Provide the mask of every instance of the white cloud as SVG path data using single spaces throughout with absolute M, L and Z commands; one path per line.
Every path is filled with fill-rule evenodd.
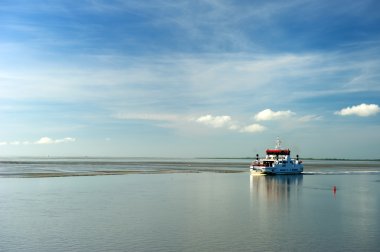
M 55 143 L 60 143 L 75 142 L 76 140 L 77 139 L 70 137 L 65 137 L 67 138 L 59 139 L 55 140 Z
M 256 133 L 261 132 L 266 130 L 266 127 L 259 124 L 252 124 L 247 126 L 241 127 L 243 126 L 239 126 L 240 122 L 234 122 L 231 117 L 232 116 L 223 115 L 225 116 L 218 116 L 206 115 L 200 117 L 195 120 L 196 122 L 204 124 L 210 126 L 214 128 L 225 128 L 230 130 L 239 132 L 244 133 Z
M 0 146 L 11 145 L 27 145 L 32 144 L 28 141 L 14 141 L 8 142 L 2 141 L 4 142 L 0 142 Z
M 53 144 L 54 142 L 55 141 L 48 137 L 43 137 L 41 138 L 37 141 L 34 143 L 39 144 Z
M 197 121 L 197 122 L 214 127 L 215 128 L 220 128 L 229 125 L 229 124 L 231 121 L 231 117 L 229 116 L 223 115 L 225 116 L 220 116 L 204 115 L 206 116 L 202 116 L 195 120 Z
M 35 144 L 55 144 L 71 142 L 75 142 L 76 140 L 76 139 L 71 137 L 67 137 L 62 139 L 57 139 L 55 140 L 48 137 L 44 137 L 40 138 L 37 142 L 36 140 Z
M 350 115 L 354 115 L 364 117 L 373 116 L 380 112 L 380 109 L 378 105 L 376 104 L 366 104 L 364 103 L 359 105 L 345 108 L 340 110 L 340 111 L 335 112 L 336 115 L 346 116 Z
M 255 120 L 260 121 L 277 120 L 287 118 L 293 115 L 295 115 L 295 113 L 289 110 L 285 111 L 276 111 L 278 112 L 273 111 L 270 109 L 266 109 L 262 111 L 255 115 Z
M 67 137 L 62 139 L 52 139 L 48 137 L 43 137 L 38 140 L 34 142 L 26 141 L 12 141 L 8 142 L 4 141 L 0 142 L 0 146 L 11 145 L 19 146 L 20 145 L 29 145 L 34 144 L 38 145 L 43 144 L 58 144 L 62 143 L 75 142 L 76 140 L 76 139 L 71 137 Z
M 243 127 L 240 131 L 240 132 L 255 133 L 261 132 L 267 129 L 263 126 L 259 124 L 252 124 L 250 125 L 249 125 L 245 127 Z

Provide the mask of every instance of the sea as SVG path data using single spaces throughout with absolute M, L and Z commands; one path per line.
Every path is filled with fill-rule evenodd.
M 299 175 L 260 176 L 249 173 L 250 159 L 180 159 L 146 158 L 46 158 L 0 158 L 0 251 L 296 251 L 380 251 L 380 161 L 320 160 L 304 160 L 304 173 Z

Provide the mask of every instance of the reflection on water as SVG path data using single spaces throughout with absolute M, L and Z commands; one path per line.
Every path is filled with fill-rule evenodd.
M 271 176 L 251 174 L 250 179 L 250 189 L 251 199 L 257 198 L 257 199 L 274 202 L 288 201 L 292 197 L 297 197 L 298 192 L 302 187 L 303 175 L 283 175 Z
M 26 179 L 22 178 L 0 178 L 0 251 L 16 251 L 20 252 L 39 251 L 137 251 L 309 251 L 379 251 L 380 221 L 380 174 L 342 175 L 306 175 L 252 176 L 248 173 L 227 174 L 205 173 L 181 173 L 116 176 L 49 178 Z M 336 185 L 337 197 L 333 199 L 331 189 Z

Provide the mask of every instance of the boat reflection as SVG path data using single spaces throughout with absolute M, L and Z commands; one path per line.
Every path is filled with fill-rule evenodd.
M 271 176 L 251 174 L 250 177 L 250 189 L 251 199 L 253 200 L 256 198 L 269 202 L 276 202 L 289 201 L 291 197 L 296 197 L 302 186 L 303 174 L 295 175 L 281 175 Z

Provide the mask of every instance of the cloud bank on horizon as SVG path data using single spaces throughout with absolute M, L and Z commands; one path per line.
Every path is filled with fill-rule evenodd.
M 375 147 L 380 140 L 380 136 L 372 134 L 379 131 L 380 77 L 380 18 L 378 1 L 366 0 L 358 2 L 334 1 L 256 1 L 198 0 L 118 1 L 114 0 L 68 1 L 59 0 L 47 3 L 41 0 L 30 1 L 7 1 L 0 6 L 0 116 L 2 124 L 0 130 L 0 155 L 70 155 L 135 156 L 249 156 L 253 148 L 260 148 L 279 135 L 309 156 L 330 157 L 379 157 L 380 153 Z

